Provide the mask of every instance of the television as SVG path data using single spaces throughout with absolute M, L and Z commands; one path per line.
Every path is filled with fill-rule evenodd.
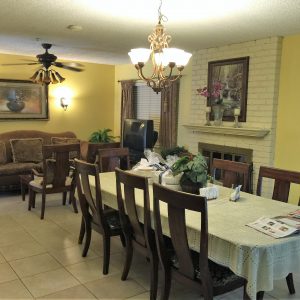
M 156 131 L 154 131 L 153 126 L 153 120 L 129 119 L 125 119 L 123 124 L 122 143 L 122 147 L 129 147 L 130 161 L 133 163 L 137 163 L 143 157 L 144 157 L 143 153 L 146 148 L 152 149 L 156 143 L 158 135 Z

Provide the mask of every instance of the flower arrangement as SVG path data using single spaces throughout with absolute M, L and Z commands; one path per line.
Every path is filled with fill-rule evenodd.
M 213 84 L 212 89 L 210 92 L 207 87 L 197 89 L 197 91 L 201 96 L 208 97 L 212 100 L 211 101 L 213 100 L 214 104 L 218 105 L 222 104 L 223 100 L 221 97 L 221 93 L 223 89 L 223 86 L 221 82 L 219 81 L 215 81 Z

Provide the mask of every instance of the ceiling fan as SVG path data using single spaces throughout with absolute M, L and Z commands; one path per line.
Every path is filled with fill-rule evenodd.
M 73 62 L 69 63 L 63 62 L 57 62 L 57 56 L 48 52 L 48 51 L 52 46 L 52 44 L 46 43 L 42 43 L 42 47 L 45 49 L 45 53 L 36 55 L 38 56 L 35 57 L 39 60 L 26 63 L 5 64 L 1 64 L 2 66 L 21 65 L 36 65 L 41 64 L 43 67 L 35 72 L 30 78 L 33 82 L 47 85 L 51 83 L 55 84 L 63 82 L 65 78 L 61 76 L 58 72 L 49 67 L 53 66 L 77 72 L 83 71 L 81 64 Z

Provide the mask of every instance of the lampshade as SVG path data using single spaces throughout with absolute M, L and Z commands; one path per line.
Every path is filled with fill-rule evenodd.
M 150 56 L 151 51 L 150 49 L 142 48 L 137 48 L 135 49 L 131 49 L 131 50 L 128 54 L 130 57 L 133 64 L 144 63 L 146 63 L 148 60 Z

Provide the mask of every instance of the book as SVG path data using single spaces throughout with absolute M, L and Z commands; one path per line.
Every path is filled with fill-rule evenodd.
M 280 238 L 288 236 L 299 232 L 300 230 L 300 220 L 292 217 L 291 218 L 289 214 L 288 216 L 279 216 L 274 218 L 262 217 L 251 223 L 247 224 L 246 225 L 275 238 Z

